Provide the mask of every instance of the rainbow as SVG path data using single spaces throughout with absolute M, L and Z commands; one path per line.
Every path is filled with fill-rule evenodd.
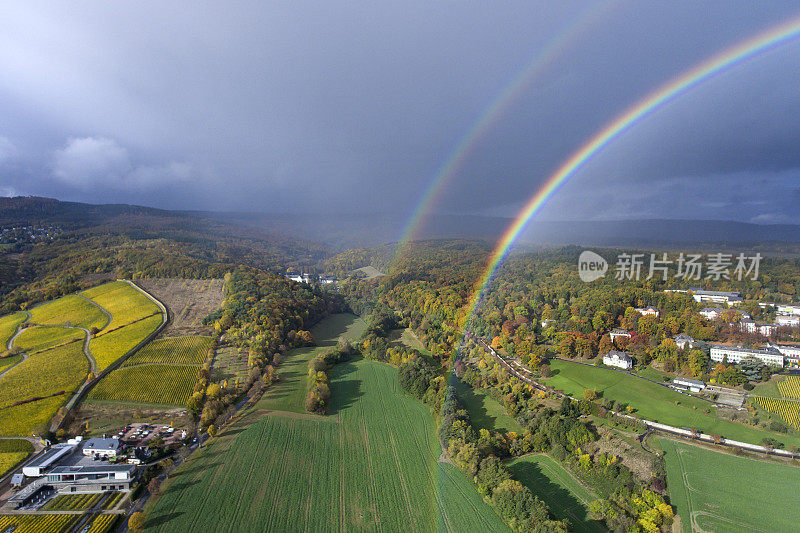
M 531 219 L 564 182 L 572 176 L 609 143 L 624 133 L 644 118 L 698 85 L 753 58 L 790 42 L 800 35 L 800 18 L 796 18 L 745 41 L 714 56 L 686 72 L 649 95 L 612 121 L 589 140 L 557 169 L 529 200 L 504 233 L 492 252 L 484 272 L 477 284 L 466 310 L 464 327 L 465 331 L 487 287 L 500 264 Z
M 426 214 L 430 214 L 432 208 L 441 196 L 441 193 L 463 166 L 471 152 L 519 97 L 525 94 L 525 89 L 550 65 L 565 51 L 575 38 L 596 22 L 613 2 L 597 4 L 594 8 L 588 10 L 567 27 L 562 33 L 531 59 L 504 87 L 466 133 L 460 139 L 444 162 L 439 167 L 430 183 L 419 200 L 415 209 L 404 228 L 395 250 L 394 260 L 402 254 L 408 243 L 414 239 L 421 228 Z

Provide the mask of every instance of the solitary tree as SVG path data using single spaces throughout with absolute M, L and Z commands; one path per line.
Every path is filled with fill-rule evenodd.
M 140 531 L 144 528 L 145 522 L 145 516 L 143 512 L 139 512 L 137 511 L 132 514 L 129 519 L 128 524 L 129 529 L 133 531 Z

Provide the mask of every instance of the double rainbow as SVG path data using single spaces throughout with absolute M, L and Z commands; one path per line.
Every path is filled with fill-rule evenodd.
M 483 294 L 500 264 L 531 219 L 562 184 L 572 176 L 604 147 L 643 119 L 671 101 L 706 81 L 751 59 L 790 42 L 800 36 L 800 18 L 795 18 L 716 55 L 686 72 L 657 90 L 617 117 L 588 141 L 556 170 L 530 199 L 501 237 L 490 256 L 488 264 L 477 284 L 467 308 L 466 322 L 463 326 L 465 331 Z

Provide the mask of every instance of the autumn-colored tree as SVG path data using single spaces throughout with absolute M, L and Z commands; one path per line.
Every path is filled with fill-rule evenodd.
M 140 531 L 144 528 L 146 520 L 144 513 L 139 511 L 133 513 L 130 517 L 128 521 L 128 525 L 129 529 L 136 532 Z

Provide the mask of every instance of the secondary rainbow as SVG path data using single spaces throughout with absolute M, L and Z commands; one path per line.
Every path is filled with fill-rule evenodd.
M 402 233 L 395 250 L 395 259 L 401 255 L 407 243 L 414 239 L 421 227 L 426 214 L 430 214 L 433 207 L 440 197 L 442 192 L 462 167 L 471 151 L 519 97 L 525 94 L 525 90 L 533 81 L 540 74 L 559 57 L 568 46 L 591 25 L 614 3 L 608 2 L 599 4 L 587 11 L 566 28 L 562 33 L 537 54 L 503 88 L 473 125 L 462 137 L 446 159 L 437 170 L 433 179 L 424 192 Z
M 492 277 L 511 247 L 530 220 L 563 183 L 573 175 L 605 146 L 644 118 L 671 101 L 707 80 L 766 52 L 793 41 L 800 35 L 800 18 L 795 18 L 724 51 L 701 63 L 655 91 L 616 118 L 589 140 L 556 170 L 530 199 L 501 237 L 489 258 L 488 264 L 478 283 L 467 308 L 465 330 Z

